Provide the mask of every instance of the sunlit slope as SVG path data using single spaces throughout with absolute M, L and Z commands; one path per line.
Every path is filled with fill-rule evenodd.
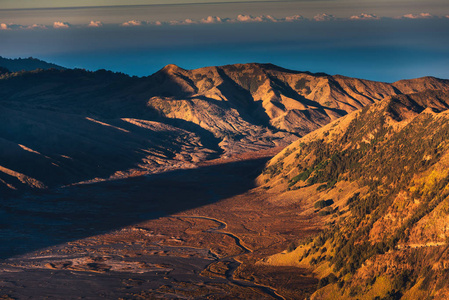
M 254 124 L 259 124 L 281 130 L 303 135 L 348 113 L 359 109 L 367 105 L 392 95 L 423 91 L 427 89 L 448 90 L 449 81 L 430 77 L 401 81 L 391 84 L 358 79 L 341 76 L 331 76 L 326 74 L 292 71 L 269 64 L 240 64 L 218 67 L 211 67 L 192 70 L 185 70 L 174 65 L 169 65 L 150 78 L 160 83 L 158 95 L 149 101 L 149 105 L 167 116 L 174 116 L 200 123 L 201 119 L 196 120 L 195 108 L 201 105 L 209 105 L 217 115 L 222 113 L 224 107 L 232 108 L 239 114 L 241 118 Z M 223 125 L 218 127 L 230 131 L 234 130 Z M 186 116 L 181 113 L 187 109 L 191 114 Z M 167 106 L 167 100 L 173 101 Z
M 199 161 L 217 157 L 287 145 L 304 135 L 348 113 L 392 95 L 432 89 L 448 90 L 448 81 L 430 77 L 402 81 L 390 84 L 329 75 L 287 70 L 270 64 L 246 64 L 186 70 L 171 64 L 149 77 L 138 78 L 102 70 L 95 72 L 81 70 L 38 70 L 27 72 L 10 72 L 5 69 L 0 69 L 0 112 L 2 116 L 0 165 L 2 169 L 1 185 L 5 190 L 50 187 L 103 178 L 113 178 L 182 167 L 190 167 Z
M 272 201 L 298 201 L 303 209 L 314 212 L 321 216 L 327 228 L 321 235 L 310 241 L 302 241 L 298 247 L 289 247 L 289 252 L 270 257 L 261 262 L 266 264 L 307 266 L 314 269 L 321 280 L 313 299 L 400 299 L 425 299 L 429 297 L 444 299 L 448 297 L 449 247 L 449 98 L 448 92 L 429 90 L 422 92 L 390 97 L 346 116 L 304 137 L 287 148 L 273 159 L 257 180 L 276 196 Z

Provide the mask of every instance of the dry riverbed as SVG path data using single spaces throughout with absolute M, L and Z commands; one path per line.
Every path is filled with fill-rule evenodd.
M 34 195 L 4 203 L 1 208 L 9 221 L 1 228 L 0 297 L 19 299 L 45 298 L 54 299 L 146 299 L 150 298 L 221 299 L 237 298 L 250 299 L 285 299 L 306 297 L 316 286 L 316 280 L 305 269 L 258 266 L 257 261 L 267 256 L 284 250 L 292 240 L 312 234 L 319 229 L 318 219 L 298 213 L 298 204 L 278 206 L 269 201 L 270 195 L 261 188 L 254 187 L 253 182 L 266 159 L 246 159 L 235 162 L 164 174 L 68 188 L 49 195 Z

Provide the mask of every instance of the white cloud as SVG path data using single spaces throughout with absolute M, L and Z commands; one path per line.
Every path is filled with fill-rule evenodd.
M 305 18 L 299 15 L 288 16 L 288 17 L 278 19 L 270 15 L 255 16 L 241 14 L 234 18 L 223 18 L 216 16 L 209 16 L 202 19 L 198 21 L 190 19 L 188 19 L 181 21 L 175 20 L 164 22 L 159 21 L 153 22 L 149 22 L 148 24 L 160 26 L 165 24 L 172 25 L 180 25 L 203 24 L 212 24 L 235 23 L 246 23 L 269 22 L 292 22 L 301 20 L 305 20 Z
M 291 22 L 303 20 L 306 19 L 303 16 L 299 15 L 295 15 L 291 16 L 288 16 L 283 19 L 282 20 L 286 22 Z
M 277 22 L 281 20 L 279 20 L 270 15 L 267 15 L 265 16 L 260 17 L 265 21 Z
M 191 19 L 185 19 L 187 20 L 179 21 L 175 21 L 177 20 L 171 21 L 170 21 L 166 24 L 172 25 L 189 25 L 198 23 L 196 22 Z M 165 24 L 165 23 L 166 22 L 162 23 L 160 24 Z
M 250 15 L 244 15 L 240 14 L 239 16 L 238 14 L 236 21 L 239 22 L 263 22 L 264 20 L 264 16 L 254 17 Z
M 7 30 L 22 29 L 26 27 L 17 24 L 11 23 L 7 24 L 5 23 L 0 23 L 0 30 Z
M 26 29 L 47 29 L 47 26 L 39 24 L 32 24 L 34 25 L 27 26 Z
M 408 14 L 404 15 L 401 17 L 399 18 L 414 19 L 420 19 L 433 18 L 434 16 L 429 13 L 422 13 L 418 14 Z
M 316 21 L 331 21 L 337 19 L 332 15 L 328 15 L 330 14 L 322 13 L 324 14 L 319 14 L 313 17 L 315 18 L 312 18 Z
M 89 22 L 88 27 L 99 27 L 103 26 L 103 23 L 99 21 L 90 21 L 90 24 Z
M 374 14 L 370 14 L 362 13 L 362 14 L 355 16 L 351 16 L 350 19 L 353 20 L 379 20 L 380 18 Z
M 70 24 L 66 22 L 64 22 L 56 21 L 55 23 L 54 21 L 53 27 L 57 29 L 64 28 L 69 28 L 70 26 Z
M 186 24 L 195 24 L 198 22 L 191 20 L 193 19 L 187 19 L 181 23 Z
M 206 18 L 204 18 L 200 20 L 200 23 L 207 24 L 221 23 L 224 21 L 219 17 L 213 16 L 209 16 Z
M 122 23 L 122 26 L 140 26 L 144 24 L 142 23 L 144 22 L 135 20 L 132 20 Z

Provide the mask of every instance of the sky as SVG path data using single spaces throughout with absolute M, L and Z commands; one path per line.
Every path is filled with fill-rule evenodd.
M 0 9 L 34 8 L 43 8 L 66 7 L 77 7 L 100 6 L 124 6 L 124 0 L 47 0 L 43 1 L 27 0 L 2 0 L 0 3 Z M 127 0 L 125 4 L 128 5 L 159 5 L 176 4 L 207 3 L 239 2 L 261 2 L 261 0 L 246 0 L 244 1 L 234 0 L 167 0 Z M 269 1 L 271 0 L 264 0 Z
M 388 82 L 401 79 L 428 76 L 449 78 L 449 4 L 447 0 L 431 0 L 427 1 L 407 0 L 379 1 L 365 0 L 313 0 L 269 1 L 137 0 L 127 1 L 128 6 L 119 6 L 123 1 L 106 0 L 88 1 L 72 1 L 0 0 L 0 56 L 11 58 L 32 56 L 68 67 L 84 68 L 89 70 L 106 69 L 138 76 L 148 76 L 168 64 L 173 63 L 188 69 L 206 66 L 250 62 L 273 63 L 283 67 L 302 71 L 323 72 Z

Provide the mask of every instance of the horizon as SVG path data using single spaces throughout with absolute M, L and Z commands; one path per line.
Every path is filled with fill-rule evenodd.
M 120 71 L 114 71 L 109 69 L 99 68 L 100 69 L 73 68 L 57 64 L 51 61 L 43 60 L 37 57 L 6 57 L 0 56 L 0 58 L 8 59 L 13 60 L 18 60 L 35 59 L 47 63 L 56 65 L 60 67 L 63 67 L 69 70 L 84 70 L 88 72 L 95 72 L 103 70 L 119 74 L 123 74 L 131 77 L 135 77 L 142 78 L 149 77 L 160 71 L 169 65 L 173 65 L 179 68 L 183 69 L 187 71 L 191 71 L 213 67 L 222 67 L 236 65 L 270 65 L 284 69 L 288 71 L 303 73 L 309 73 L 313 75 L 320 74 L 331 76 L 341 76 L 345 77 L 361 79 L 371 81 L 381 82 L 392 83 L 403 80 L 408 80 L 428 77 L 433 78 L 445 80 L 449 80 L 449 78 L 432 76 L 433 75 L 426 75 L 418 77 L 406 78 L 402 78 L 395 81 L 385 81 L 373 80 L 365 78 L 347 76 L 347 75 L 338 73 L 334 74 L 323 72 L 312 72 L 307 70 L 293 69 L 285 67 L 281 65 L 274 64 L 269 62 L 246 62 L 230 64 L 214 65 L 206 65 L 195 68 L 186 68 L 180 65 L 170 63 L 151 73 L 147 75 L 143 75 L 141 76 L 124 73 Z
M 123 5 L 116 1 L 88 1 L 89 7 L 79 7 L 86 3 L 77 1 L 23 1 L 3 1 L 0 7 L 0 55 L 6 57 L 34 57 L 70 68 L 82 68 L 90 70 L 104 69 L 136 76 L 148 76 L 168 64 L 176 64 L 188 69 L 256 61 L 272 63 L 289 69 L 335 74 L 378 81 L 391 82 L 402 79 L 429 76 L 449 79 L 449 71 L 445 66 L 449 65 L 449 29 L 449 6 L 443 0 L 433 0 L 424 4 L 414 0 L 370 1 L 359 3 L 353 0 L 315 1 L 173 1 L 169 3 L 160 1 L 133 1 Z M 31 4 L 38 8 L 27 9 Z M 72 4 L 78 6 L 61 8 Z

